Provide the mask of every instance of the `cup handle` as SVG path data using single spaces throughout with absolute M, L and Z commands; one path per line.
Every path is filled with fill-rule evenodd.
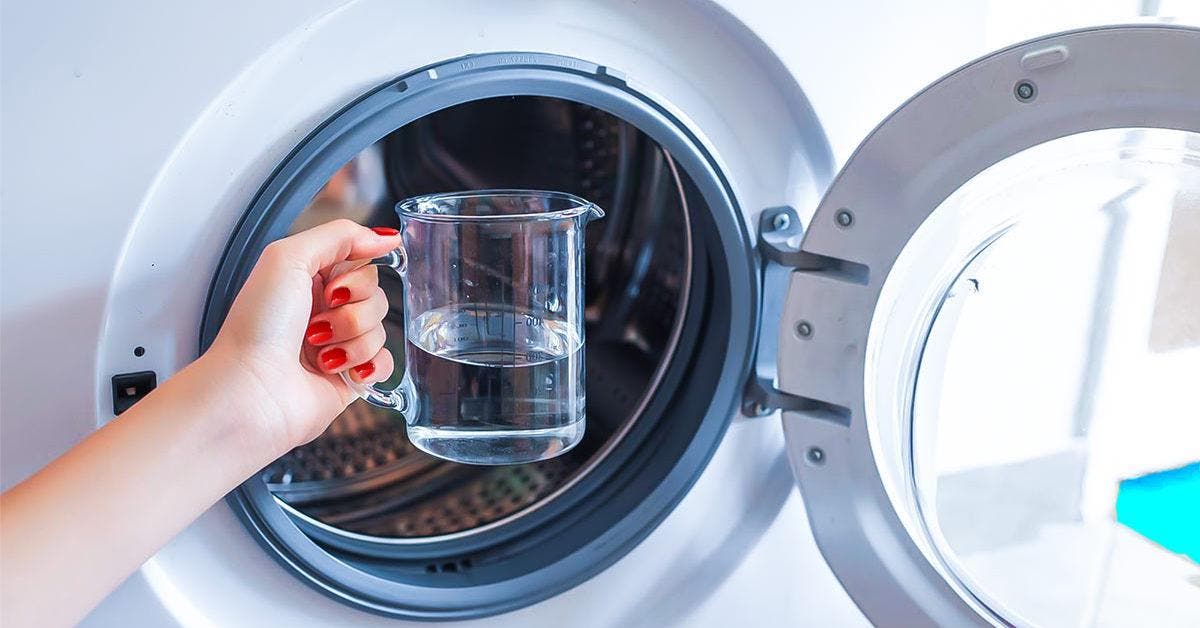
M 406 377 L 402 379 L 402 384 L 391 390 L 382 389 L 375 385 L 367 385 L 356 382 L 350 376 L 348 371 L 342 371 L 340 374 L 347 387 L 358 396 L 372 404 L 380 407 L 394 409 L 408 417 L 413 411 L 411 393 L 405 390 Z M 365 264 L 360 261 L 343 262 L 334 266 L 331 270 L 328 280 L 332 280 L 341 275 L 369 264 L 394 269 L 402 278 L 406 273 L 408 257 L 404 249 L 400 246 L 385 255 L 371 260 Z

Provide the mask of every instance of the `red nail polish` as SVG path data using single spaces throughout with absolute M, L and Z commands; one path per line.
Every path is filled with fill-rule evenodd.
M 399 234 L 399 231 L 396 229 L 388 227 L 373 227 L 372 231 L 381 236 L 394 236 Z
M 367 362 L 354 367 L 352 369 L 354 373 L 360 380 L 370 376 L 375 372 L 375 367 L 372 362 Z
M 328 303 L 329 307 L 337 307 L 350 301 L 351 293 L 349 289 L 345 287 L 340 287 L 335 289 L 331 292 L 329 301 Z
M 332 348 L 320 354 L 319 358 L 323 367 L 327 370 L 332 370 L 342 366 L 347 362 L 347 354 L 342 348 Z
M 310 344 L 319 344 L 331 340 L 333 336 L 331 324 L 327 321 L 318 321 L 310 324 L 305 333 L 305 337 Z

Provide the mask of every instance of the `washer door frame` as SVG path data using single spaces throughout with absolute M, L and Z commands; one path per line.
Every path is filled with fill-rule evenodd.
M 669 376 L 675 380 L 651 401 L 652 413 L 662 412 L 665 425 L 673 412 L 695 414 L 695 431 L 669 433 L 644 420 L 611 455 L 622 460 L 607 477 L 593 472 L 554 501 L 515 522 L 473 536 L 425 543 L 345 534 L 336 544 L 326 532 L 290 514 L 256 474 L 227 496 L 228 504 L 269 554 L 308 585 L 337 600 L 381 615 L 420 620 L 456 620 L 490 616 L 531 605 L 582 583 L 620 559 L 654 530 L 689 490 L 711 459 L 736 411 L 759 323 L 757 262 L 741 208 L 715 155 L 689 125 L 648 93 L 628 83 L 620 71 L 571 57 L 535 52 L 502 52 L 467 56 L 415 70 L 379 86 L 344 107 L 303 139 L 265 182 L 230 239 L 211 286 L 200 334 L 201 353 L 212 343 L 237 292 L 266 244 L 280 237 L 328 178 L 358 152 L 410 121 L 464 102 L 506 96 L 552 97 L 590 105 L 627 120 L 670 151 L 709 210 L 695 214 L 708 269 L 692 279 L 701 289 L 688 304 L 689 338 L 716 329 L 727 335 L 716 342 L 686 341 L 691 354 L 678 358 L 684 367 Z M 715 381 L 711 397 L 684 394 L 683 382 Z M 424 563 L 428 572 L 433 563 L 453 565 L 453 569 L 412 575 Z
M 911 350 L 881 352 L 879 315 L 887 316 L 881 294 L 898 256 L 927 217 L 953 192 L 988 167 L 1023 150 L 1062 137 L 1095 130 L 1134 127 L 1170 129 L 1200 133 L 1200 29 L 1153 24 L 1088 28 L 1051 35 L 997 51 L 954 71 L 917 94 L 883 121 L 857 149 L 824 197 L 799 247 L 808 258 L 825 262 L 792 273 L 779 340 L 779 388 L 796 398 L 782 418 L 790 459 L 818 545 L 839 580 L 872 623 L 887 625 L 1004 625 L 1011 622 L 958 580 L 935 549 L 921 518 L 914 489 L 908 404 L 886 402 L 912 395 L 915 344 L 928 325 L 913 325 L 905 342 Z

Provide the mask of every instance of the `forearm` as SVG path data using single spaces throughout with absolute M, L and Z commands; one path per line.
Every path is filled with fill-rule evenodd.
M 291 447 L 315 438 L 355 397 L 337 374 L 355 364 L 377 366 L 367 384 L 389 377 L 392 361 L 383 344 L 382 318 L 388 309 L 372 265 L 323 281 L 336 263 L 378 257 L 400 245 L 401 237 L 394 228 L 374 231 L 344 220 L 336 220 L 268 245 L 247 279 L 208 352 L 125 413 L 41 471 L 0 498 L 0 626 L 57 625 L 75 623 L 137 567 L 223 495 Z M 331 346 L 354 359 L 340 369 L 305 358 Z M 329 331 L 319 347 L 307 331 L 317 316 Z M 314 304 L 330 305 L 318 314 Z
M 58 625 L 74 623 L 156 551 L 228 491 L 279 454 L 252 414 L 257 410 L 246 406 L 244 391 L 229 391 L 213 382 L 232 378 L 202 358 L 56 461 L 0 498 L 0 533 L 3 545 L 2 588 L 5 625 Z

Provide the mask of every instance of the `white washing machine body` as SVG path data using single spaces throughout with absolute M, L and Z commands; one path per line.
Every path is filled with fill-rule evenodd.
M 807 225 L 835 172 L 875 124 L 919 88 L 1005 39 L 987 31 L 989 8 L 985 3 L 948 2 L 916 9 L 860 1 L 825 5 L 612 3 L 485 3 L 414 5 L 362 0 L 346 3 L 313 1 L 283 5 L 107 6 L 73 3 L 4 7 L 3 467 L 7 488 L 113 417 L 110 379 L 114 373 L 153 370 L 163 379 L 195 358 L 210 285 L 228 242 L 264 182 L 314 128 L 369 90 L 403 75 L 474 53 L 557 54 L 598 65 L 682 123 L 711 157 L 742 215 L 747 242 L 754 242 L 759 213 L 766 208 L 792 206 Z M 821 555 L 786 457 L 785 437 L 778 416 L 734 417 L 704 472 L 666 518 L 627 554 L 580 585 L 529 606 L 461 625 L 541 626 L 726 625 L 743 620 L 758 624 L 866 625 L 868 620 Z M 394 625 L 400 620 L 361 610 L 307 586 L 259 545 L 226 502 L 222 501 L 152 558 L 86 620 L 86 625 Z

